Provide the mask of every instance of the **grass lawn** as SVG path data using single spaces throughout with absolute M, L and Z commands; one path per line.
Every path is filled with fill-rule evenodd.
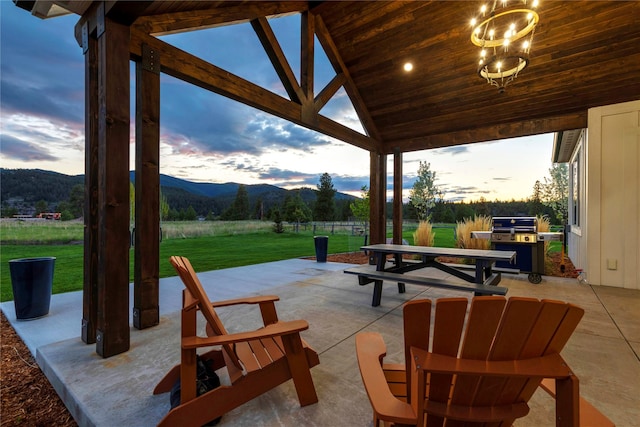
M 168 260 L 171 255 L 180 255 L 188 257 L 197 271 L 207 271 L 315 255 L 313 235 L 310 231 L 298 233 L 286 232 L 281 234 L 261 232 L 257 233 L 214 236 L 205 236 L 182 239 L 164 239 L 160 245 L 160 278 L 177 275 Z M 51 256 L 56 257 L 53 287 L 53 293 L 58 293 L 81 290 L 83 282 L 83 244 L 61 245 L 21 245 L 3 244 L 0 253 L 0 301 L 13 300 L 9 266 L 9 259 Z M 364 242 L 364 237 L 341 234 L 329 235 L 328 253 L 336 253 L 357 251 Z M 130 252 L 130 281 L 133 281 L 133 248 Z
M 312 229 L 297 233 L 287 232 L 280 234 L 262 231 L 236 234 L 206 235 L 187 238 L 165 238 L 160 245 L 160 278 L 177 275 L 168 260 L 171 255 L 188 256 L 197 272 L 234 267 L 315 255 L 314 241 Z M 53 293 L 60 293 L 81 290 L 83 285 L 83 244 L 13 244 L 3 240 L 0 253 L 0 301 L 13 300 L 9 266 L 10 259 L 52 256 L 56 258 L 53 287 Z M 364 236 L 355 236 L 347 233 L 339 234 L 321 233 L 329 235 L 328 252 L 332 253 L 357 252 L 364 242 Z M 435 247 L 455 247 L 453 224 L 442 228 L 435 228 Z M 403 238 L 413 245 L 413 230 L 403 231 Z M 133 248 L 130 252 L 130 281 L 133 281 Z M 560 242 L 552 242 L 551 251 L 560 250 Z M 27 241 L 38 240 L 31 237 Z

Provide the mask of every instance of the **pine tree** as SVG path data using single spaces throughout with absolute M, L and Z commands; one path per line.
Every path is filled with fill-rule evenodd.
M 233 203 L 222 215 L 222 219 L 227 220 L 246 220 L 250 218 L 249 200 L 248 193 L 244 184 L 240 184 L 237 191 L 236 197 Z
M 334 198 L 336 191 L 333 185 L 331 177 L 328 173 L 324 173 L 320 178 L 320 182 L 317 186 L 316 199 L 313 215 L 314 220 L 319 221 L 332 221 L 335 217 L 335 203 Z

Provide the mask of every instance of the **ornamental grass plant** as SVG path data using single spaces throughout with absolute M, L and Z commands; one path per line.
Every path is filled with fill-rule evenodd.
M 549 232 L 551 228 L 549 219 L 545 216 L 536 216 L 537 222 L 537 231 L 540 232 Z M 545 257 L 548 258 L 549 256 L 550 242 L 545 240 L 544 245 L 544 249 Z
M 434 246 L 435 234 L 433 230 L 432 225 L 429 221 L 420 221 L 418 226 L 416 230 L 413 235 L 414 244 L 418 246 L 426 246 L 430 247 Z
M 456 247 L 464 249 L 483 249 L 485 250 L 490 249 L 490 239 L 480 239 L 471 237 L 471 232 L 476 231 L 490 231 L 492 221 L 490 216 L 480 215 L 473 218 L 465 218 L 463 221 L 457 222 L 456 231 Z

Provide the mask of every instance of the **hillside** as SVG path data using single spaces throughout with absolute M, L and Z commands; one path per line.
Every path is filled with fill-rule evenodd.
M 68 200 L 72 188 L 77 185 L 84 185 L 84 175 L 71 176 L 55 172 L 36 169 L 8 169 L 0 168 L 0 199 L 3 209 L 14 208 L 21 214 L 32 214 L 35 209 L 35 203 L 43 199 L 52 210 L 61 202 Z M 211 212 L 218 216 L 234 202 L 240 183 L 211 183 L 193 182 L 161 174 L 160 179 L 161 190 L 171 208 L 179 211 L 192 206 L 199 215 L 206 215 Z M 258 184 L 254 185 L 245 185 L 252 210 L 258 201 L 262 201 L 265 213 L 272 207 L 281 205 L 287 195 L 293 195 L 297 190 L 288 190 L 268 184 Z M 315 202 L 316 196 L 313 189 L 303 188 L 299 190 L 300 196 L 305 203 L 310 204 Z M 335 196 L 335 201 L 354 200 L 353 196 L 338 192 Z M 131 181 L 135 183 L 135 172 L 130 172 Z

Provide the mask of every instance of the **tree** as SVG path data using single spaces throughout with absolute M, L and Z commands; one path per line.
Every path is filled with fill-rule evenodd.
M 183 216 L 183 219 L 189 221 L 195 221 L 197 218 L 197 214 L 194 208 L 190 205 L 189 205 L 186 211 Z
M 259 220 L 263 220 L 265 215 L 264 214 L 264 203 L 262 199 L 263 198 L 259 198 L 256 202 L 254 209 L 254 218 Z
M 167 199 L 167 198 L 160 190 L 160 220 L 167 220 L 169 217 L 170 208 Z
M 419 164 L 417 180 L 414 183 L 409 196 L 410 203 L 413 205 L 420 220 L 429 220 L 431 215 L 431 211 L 435 205 L 436 198 L 440 193 L 440 192 L 435 184 L 436 176 L 435 171 L 431 171 L 429 163 L 420 161 Z
M 553 209 L 556 218 L 560 224 L 566 224 L 568 219 L 568 167 L 566 163 L 555 163 L 549 170 L 550 178 L 544 177 L 545 182 L 542 186 L 544 203 Z
M 279 209 L 275 209 L 273 213 L 273 217 L 274 223 L 273 228 L 274 232 L 279 234 L 284 232 L 284 228 L 282 224 L 281 214 Z
M 83 184 L 77 184 L 72 187 L 69 196 L 69 209 L 74 218 L 78 218 L 83 216 L 84 206 L 84 196 L 85 188 Z
M 353 214 L 357 220 L 362 222 L 366 225 L 368 223 L 370 214 L 370 199 L 368 187 L 365 185 L 361 187 L 361 198 L 353 200 L 350 205 L 350 209 Z
M 299 191 L 298 190 L 294 196 L 288 195 L 285 197 L 284 206 L 283 210 L 284 210 L 283 216 L 285 221 L 298 223 L 302 222 L 306 222 L 310 221 L 312 217 L 312 213 L 310 209 L 302 199 Z
M 39 200 L 35 205 L 35 214 L 36 216 L 41 213 L 49 211 L 48 210 L 48 203 L 44 200 Z
M 223 220 L 245 220 L 249 219 L 250 215 L 249 204 L 249 200 L 248 193 L 244 184 L 240 184 L 237 191 L 236 197 L 233 203 L 221 216 Z
M 543 193 L 543 188 L 541 182 L 537 179 L 533 188 L 533 193 L 529 202 L 529 215 L 536 215 L 542 211 L 543 205 L 542 201 Z
M 134 184 L 130 181 L 129 203 L 130 205 L 130 222 L 131 224 L 135 224 L 135 188 Z
M 334 198 L 336 191 L 332 183 L 331 177 L 328 173 L 324 173 L 320 178 L 320 182 L 317 186 L 316 199 L 313 215 L 314 220 L 319 221 L 332 221 L 335 217 L 335 203 Z

